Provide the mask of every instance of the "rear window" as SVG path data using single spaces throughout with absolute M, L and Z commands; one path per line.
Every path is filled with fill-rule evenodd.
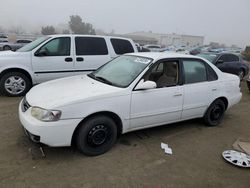
M 122 39 L 111 39 L 111 42 L 114 49 L 115 53 L 119 55 L 122 54 L 135 52 L 134 51 L 132 44 L 131 45 L 130 41 Z
M 76 48 L 76 55 L 107 55 L 108 53 L 108 51 L 105 39 L 104 38 L 96 37 L 77 37 L 75 38 Z

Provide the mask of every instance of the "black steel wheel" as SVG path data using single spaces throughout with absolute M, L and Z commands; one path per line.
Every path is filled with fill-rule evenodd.
M 215 126 L 219 124 L 222 120 L 224 116 L 225 111 L 226 109 L 225 110 L 225 105 L 223 101 L 220 99 L 215 100 L 212 104 L 211 104 L 207 110 L 205 116 L 204 114 L 204 119 L 207 126 Z
M 117 137 L 117 127 L 114 121 L 110 118 L 106 116 L 102 115 L 92 117 L 85 122 L 83 122 L 76 136 L 76 143 L 79 150 L 86 155 L 93 156 L 99 155 L 104 153 L 108 151 L 113 146 L 116 141 Z

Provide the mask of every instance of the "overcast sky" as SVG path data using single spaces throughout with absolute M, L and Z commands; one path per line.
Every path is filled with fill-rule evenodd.
M 153 0 L 87 0 L 1 0 L 0 22 L 0 26 L 5 27 L 9 27 L 15 25 L 21 25 L 29 29 L 31 28 L 40 31 L 41 25 L 57 25 L 63 23 L 67 23 L 69 19 L 69 15 L 80 15 L 84 21 L 92 23 L 94 27 L 109 32 L 114 29 L 116 33 L 126 33 L 140 31 L 150 31 L 158 33 L 171 33 L 197 35 L 205 36 L 205 42 L 216 41 L 228 44 L 236 44 L 241 46 L 250 45 L 250 0 Z

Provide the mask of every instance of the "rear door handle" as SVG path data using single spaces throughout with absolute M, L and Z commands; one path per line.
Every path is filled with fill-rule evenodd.
M 217 91 L 217 88 L 213 88 L 212 91 Z
M 66 57 L 68 58 L 65 58 L 65 62 L 72 62 L 74 60 L 70 57 Z
M 78 61 L 84 61 L 84 58 L 80 57 L 77 57 L 76 60 L 76 61 L 80 62 Z
M 182 94 L 175 94 L 172 96 L 177 97 L 182 96 Z

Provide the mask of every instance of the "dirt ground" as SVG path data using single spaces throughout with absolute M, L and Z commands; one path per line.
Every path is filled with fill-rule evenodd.
M 0 187 L 44 187 L 127 187 L 164 188 L 162 187 L 177 188 L 191 188 L 208 187 L 215 188 L 219 187 L 236 188 L 250 188 L 250 169 L 244 169 L 236 167 L 224 161 L 220 153 L 227 149 L 231 149 L 234 141 L 241 136 L 250 136 L 250 121 L 249 117 L 250 107 L 250 95 L 246 86 L 246 82 L 242 82 L 243 97 L 240 103 L 227 111 L 224 120 L 220 126 L 216 127 L 205 127 L 201 120 L 196 120 L 188 121 L 135 132 L 123 135 L 118 141 L 114 148 L 106 154 L 96 157 L 86 157 L 73 148 L 53 148 L 45 147 L 46 158 L 42 158 L 41 154 L 35 145 L 28 140 L 22 130 L 18 118 L 17 110 L 18 104 L 21 98 L 8 98 L 0 96 Z M 173 155 L 166 155 L 160 148 L 160 142 L 167 143 L 173 150 Z

